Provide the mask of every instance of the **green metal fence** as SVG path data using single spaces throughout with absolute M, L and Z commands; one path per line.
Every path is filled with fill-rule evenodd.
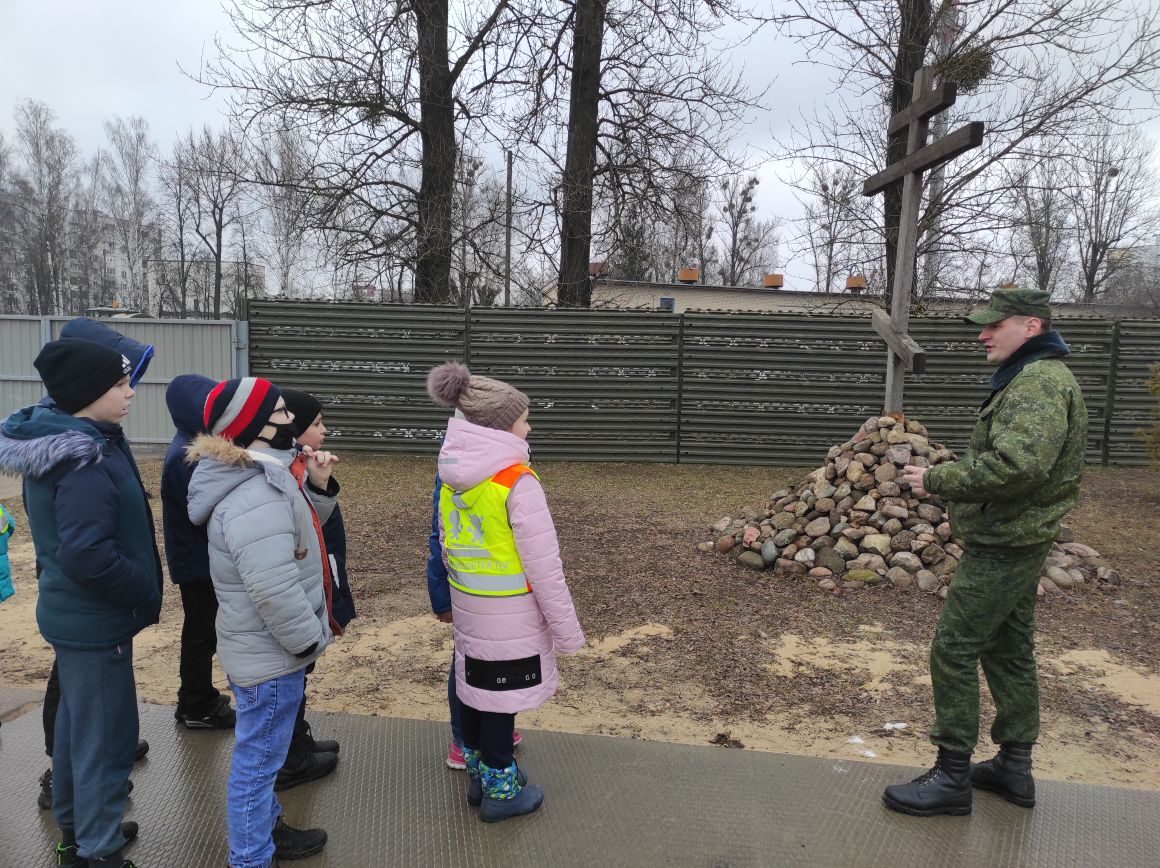
M 819 461 L 830 444 L 847 439 L 865 418 L 880 411 L 884 389 L 885 349 L 866 317 L 788 313 L 688 312 L 681 315 L 653 312 L 480 308 L 468 312 L 447 306 L 253 301 L 249 308 L 251 373 L 315 393 L 327 406 L 327 422 L 337 447 L 384 452 L 428 452 L 436 449 L 447 416 L 424 392 L 427 370 L 446 359 L 464 359 L 475 372 L 501 378 L 528 392 L 532 399 L 533 450 L 538 458 L 581 460 L 776 464 L 811 464 Z M 1080 317 L 1058 321 L 1074 352 L 1067 360 L 1082 385 L 1091 416 L 1088 457 L 1091 462 L 1142 463 L 1146 458 L 1135 433 L 1148 419 L 1147 367 L 1160 358 L 1160 320 L 1111 321 Z M 911 320 L 911 332 L 928 353 L 927 372 L 907 378 L 907 413 L 927 425 L 934 438 L 963 449 L 992 371 L 975 340 L 976 330 L 956 319 L 929 317 Z

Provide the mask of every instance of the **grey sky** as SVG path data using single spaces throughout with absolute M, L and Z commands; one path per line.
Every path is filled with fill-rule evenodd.
M 175 137 L 191 126 L 221 123 L 222 96 L 214 97 L 178 69 L 198 70 L 204 58 L 214 57 L 214 35 L 233 36 L 219 0 L 186 0 L 168 3 L 151 0 L 0 0 L 0 129 L 11 140 L 13 107 L 20 98 L 34 98 L 49 105 L 86 155 L 105 144 L 103 122 L 114 115 L 144 115 L 163 151 L 168 149 Z M 740 138 L 763 153 L 773 149 L 773 137 L 786 135 L 790 124 L 828 94 L 828 74 L 822 68 L 799 62 L 806 56 L 800 44 L 765 30 L 749 44 L 731 52 L 732 60 L 755 90 L 769 85 L 763 108 Z M 801 211 L 790 189 L 778 180 L 776 168 L 771 163 L 760 170 L 759 217 L 795 218 Z M 808 262 L 784 263 L 790 284 L 810 278 Z M 789 228 L 782 232 L 781 260 L 788 258 Z M 1160 122 L 1144 125 L 1154 137 L 1160 130 Z

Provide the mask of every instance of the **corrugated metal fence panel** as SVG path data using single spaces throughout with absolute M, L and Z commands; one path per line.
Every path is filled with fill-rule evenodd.
M 126 319 L 102 321 L 107 325 L 132 339 L 155 345 L 155 355 L 134 399 L 132 411 L 125 424 L 126 434 L 133 443 L 168 443 L 173 435 L 173 425 L 165 404 L 165 390 L 172 378 L 180 374 L 194 372 L 218 379 L 235 376 L 234 363 L 235 322 L 227 321 L 198 321 Z M 5 414 L 38 401 L 45 393 L 32 362 L 43 343 L 43 335 L 55 340 L 69 318 L 0 317 L 0 395 L 4 403 L 0 410 Z
M 686 462 L 812 465 L 821 461 L 830 444 L 846 440 L 869 415 L 879 412 L 882 402 L 884 346 L 872 331 L 867 317 L 820 315 L 685 312 L 683 339 L 680 461 Z
M 448 306 L 259 301 L 249 303 L 250 370 L 253 375 L 266 377 L 279 384 L 311 392 L 327 406 L 327 425 L 334 448 L 410 453 L 436 450 L 447 419 L 447 411 L 436 406 L 426 394 L 426 375 L 430 368 L 449 359 L 463 359 L 466 320 L 463 310 Z
M 42 320 L 38 317 L 0 317 L 0 413 L 6 414 L 37 401 L 43 394 L 40 378 L 32 363 L 43 342 L 43 331 Z
M 680 320 L 672 314 L 610 311 L 478 308 L 472 311 L 469 338 L 469 358 L 473 372 L 497 377 L 525 391 L 531 399 L 532 449 L 537 458 L 648 462 L 676 462 Z
M 815 464 L 831 444 L 848 438 L 865 418 L 882 410 L 886 348 L 864 316 L 785 313 L 687 312 L 682 316 L 651 312 L 476 308 L 468 314 L 451 307 L 257 301 L 250 306 L 252 373 L 312 391 L 325 401 L 336 447 L 416 453 L 435 449 L 447 416 L 425 394 L 425 376 L 430 367 L 449 358 L 465 358 L 475 371 L 510 381 L 532 396 L 533 452 L 542 458 L 725 463 Z M 1160 326 L 1157 321 L 1124 321 L 1119 356 L 1127 378 L 1110 409 L 1108 403 L 1114 323 L 1096 318 L 1060 319 L 1058 325 L 1074 351 L 1068 361 L 1083 389 L 1090 414 L 1089 461 L 1101 460 L 1105 428 L 1110 431 L 1112 462 L 1129 463 L 1144 460 L 1135 432 L 1146 420 L 1149 404 L 1143 384 L 1148 364 L 1160 353 Z M 950 317 L 913 318 L 912 335 L 927 349 L 927 372 L 907 379 L 907 412 L 927 425 L 935 439 L 964 450 L 992 370 L 976 341 L 977 329 Z
M 1114 407 L 1109 426 L 1108 450 L 1110 463 L 1140 465 L 1148 462 L 1138 431 L 1153 422 L 1151 414 L 1158 400 L 1148 392 L 1146 384 L 1150 367 L 1160 361 L 1160 319 L 1145 320 L 1124 320 L 1119 322 L 1118 349 Z
M 830 445 L 848 439 L 866 418 L 881 412 L 885 385 L 885 345 L 872 329 L 869 317 L 791 314 L 686 313 L 684 317 L 681 422 L 681 461 L 723 463 L 818 464 Z M 978 329 L 953 318 L 912 318 L 910 332 L 927 351 L 927 372 L 920 376 L 908 375 L 905 394 L 908 415 L 925 423 L 934 439 L 964 451 L 980 405 L 989 393 L 987 381 L 994 368 L 986 362 L 975 339 Z M 1089 461 L 1100 460 L 1112 324 L 1102 320 L 1065 320 L 1060 324 L 1074 351 L 1068 362 L 1083 387 L 1090 414 Z

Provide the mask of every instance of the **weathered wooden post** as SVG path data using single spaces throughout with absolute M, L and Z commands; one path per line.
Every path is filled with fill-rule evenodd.
M 888 346 L 884 413 L 903 413 L 903 391 L 905 372 L 922 373 L 925 369 L 925 352 L 907 333 L 913 282 L 922 192 L 922 173 L 945 163 L 962 153 L 982 145 L 984 122 L 971 122 L 927 145 L 928 120 L 955 103 L 956 89 L 953 84 L 944 84 L 932 89 L 932 70 L 925 66 L 915 73 L 910 105 L 889 119 L 888 135 L 908 128 L 907 155 L 864 181 L 863 196 L 871 196 L 902 180 L 903 189 L 890 316 L 880 309 L 873 312 L 872 325 Z

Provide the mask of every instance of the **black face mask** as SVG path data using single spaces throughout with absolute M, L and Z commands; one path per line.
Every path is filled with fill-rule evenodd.
M 277 450 L 288 450 L 292 448 L 294 444 L 294 430 L 291 423 L 274 423 L 270 422 L 269 427 L 275 428 L 275 434 L 269 438 L 259 437 L 257 439 L 267 444 L 271 448 Z

